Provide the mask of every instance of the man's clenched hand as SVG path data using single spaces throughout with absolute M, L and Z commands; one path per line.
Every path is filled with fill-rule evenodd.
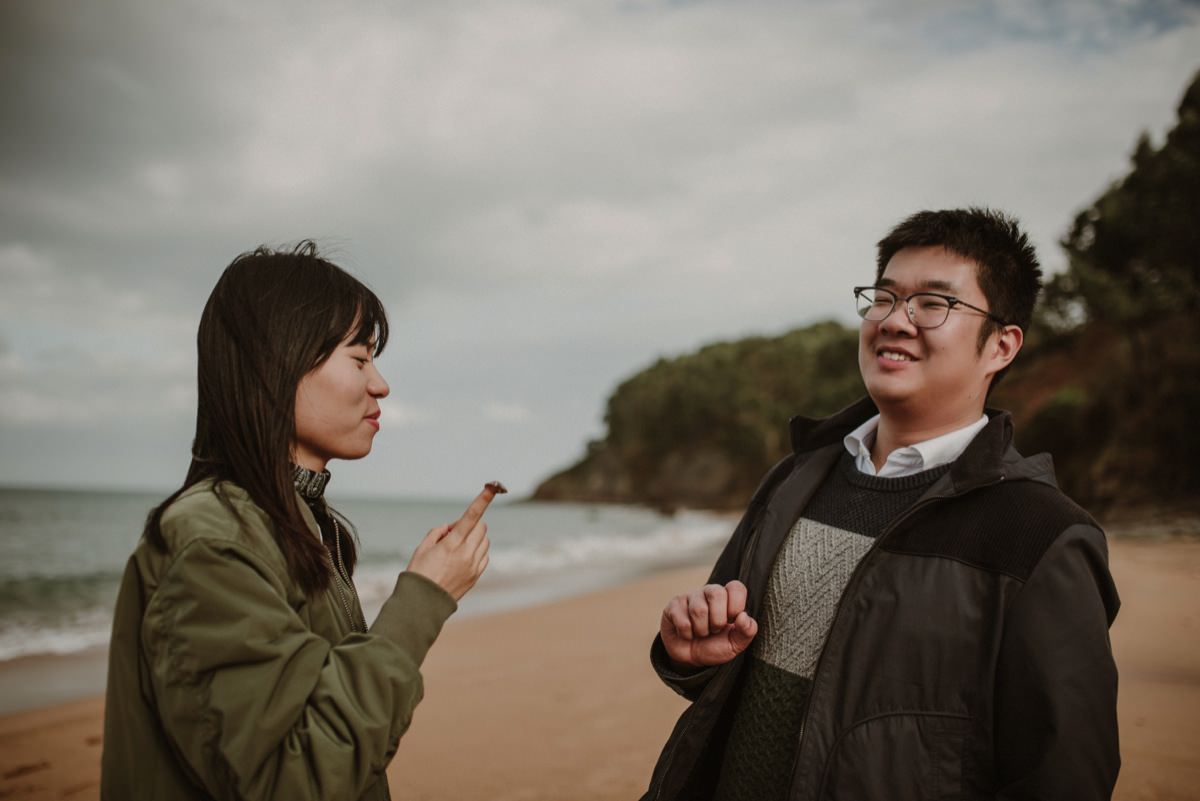
M 679 667 L 695 668 L 723 664 L 731 660 L 747 648 L 757 633 L 758 623 L 746 613 L 747 589 L 741 581 L 733 580 L 724 585 L 712 584 L 672 598 L 663 611 L 660 632 L 669 657 Z

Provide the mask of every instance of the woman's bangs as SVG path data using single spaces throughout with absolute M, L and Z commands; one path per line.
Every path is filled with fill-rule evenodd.
M 358 302 L 355 312 L 354 324 L 357 326 L 354 333 L 353 344 L 373 345 L 373 355 L 377 357 L 381 354 L 386 344 L 388 336 L 388 323 L 385 310 L 376 295 L 364 286 L 363 293 Z

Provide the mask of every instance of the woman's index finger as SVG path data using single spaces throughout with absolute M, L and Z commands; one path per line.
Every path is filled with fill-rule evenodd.
M 467 508 L 460 520 L 454 526 L 455 530 L 459 531 L 464 535 L 472 530 L 482 517 L 491 502 L 497 494 L 508 492 L 500 482 L 489 482 Z

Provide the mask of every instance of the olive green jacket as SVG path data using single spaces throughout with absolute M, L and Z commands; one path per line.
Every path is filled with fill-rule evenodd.
M 222 503 L 207 481 L 183 493 L 163 514 L 161 528 L 169 548 L 161 552 L 143 539 L 127 564 L 117 602 L 110 650 L 102 764 L 102 798 L 108 801 L 131 799 L 281 799 L 389 799 L 385 771 L 424 691 L 419 666 L 457 603 L 432 580 L 404 571 L 368 633 L 353 632 L 335 585 L 317 597 L 306 597 L 291 580 L 268 518 L 243 490 L 226 482 L 218 487 L 231 506 Z M 315 537 L 320 532 L 306 505 L 297 501 Z

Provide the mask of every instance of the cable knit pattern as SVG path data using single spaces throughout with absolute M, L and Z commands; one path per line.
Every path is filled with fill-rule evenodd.
M 805 509 L 777 553 L 759 616 L 760 629 L 748 654 L 716 792 L 717 801 L 768 801 L 785 798 L 803 718 L 819 657 L 842 594 L 859 562 L 870 549 L 877 537 L 951 467 L 947 464 L 908 476 L 889 478 L 871 477 L 856 470 L 852 456 L 845 453 Z
M 802 518 L 792 530 L 777 556 L 760 615 L 761 633 L 754 641 L 751 652 L 755 658 L 796 675 L 811 677 L 841 594 L 858 562 L 874 542 L 874 538 Z

